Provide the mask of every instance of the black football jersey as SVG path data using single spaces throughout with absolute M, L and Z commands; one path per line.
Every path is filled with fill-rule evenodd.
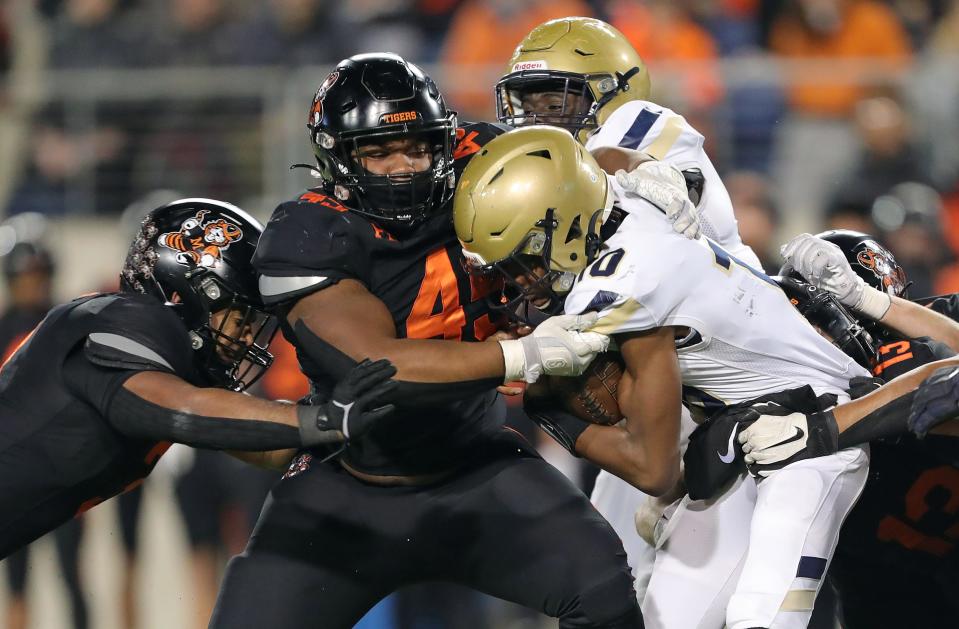
M 894 567 L 897 578 L 909 578 L 909 574 L 929 576 L 939 573 L 959 573 L 959 447 L 956 438 L 931 435 L 921 440 L 911 435 L 904 435 L 897 438 L 872 442 L 869 478 L 862 495 L 843 526 L 836 556 L 837 574 L 854 574 L 865 565 L 882 565 Z M 874 374 L 889 380 L 929 362 L 951 357 L 955 354 L 943 344 L 926 339 L 888 341 L 879 350 L 880 361 L 874 369 Z M 853 578 L 840 585 L 848 589 L 856 586 Z
M 112 389 L 78 395 L 64 371 L 68 360 L 79 369 L 98 367 L 86 358 L 88 344 L 113 350 L 116 357 L 132 351 L 149 359 L 140 361 L 141 369 L 149 364 L 195 382 L 200 378 L 193 369 L 192 350 L 186 329 L 172 310 L 150 297 L 123 293 L 88 296 L 54 308 L 0 368 L 0 558 L 96 504 L 136 485 L 148 474 L 169 444 L 136 440 L 125 437 L 111 427 L 101 413 L 123 380 L 117 379 Z
M 403 236 L 392 234 L 369 218 L 355 213 L 318 188 L 306 192 L 276 208 L 261 237 L 253 261 L 260 275 L 260 292 L 268 304 L 290 306 L 299 298 L 346 278 L 359 281 L 389 309 L 399 338 L 481 341 L 496 330 L 485 297 L 490 288 L 468 274 L 447 207 Z M 348 465 L 371 474 L 390 475 L 422 474 L 444 469 L 463 457 L 463 449 L 480 435 L 487 434 L 500 420 L 494 418 L 494 390 L 433 409 L 404 409 L 401 402 L 395 415 L 379 423 L 361 439 L 351 441 L 343 456 Z M 506 130 L 503 126 L 476 122 L 459 129 L 455 154 L 457 170 L 487 141 Z M 301 366 L 318 394 L 327 395 L 336 381 L 329 365 L 309 355 L 286 326 L 283 331 L 296 348 Z

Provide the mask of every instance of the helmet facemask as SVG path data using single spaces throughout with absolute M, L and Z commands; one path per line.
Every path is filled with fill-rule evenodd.
M 598 113 L 603 106 L 622 91 L 629 89 L 628 81 L 639 69 L 635 67 L 625 75 L 615 74 L 580 74 L 572 72 L 549 70 L 524 70 L 505 75 L 495 86 L 495 96 L 498 109 L 497 117 L 500 122 L 518 127 L 536 124 L 546 124 L 563 128 L 582 141 L 599 126 Z
M 503 259 L 492 263 L 487 263 L 479 256 L 463 249 L 471 273 L 483 276 L 501 286 L 500 292 L 493 291 L 486 297 L 491 310 L 504 314 L 508 318 L 530 326 L 534 324 L 530 306 L 547 315 L 553 315 L 562 313 L 565 298 L 574 285 L 576 275 L 573 271 L 557 269 L 552 260 L 552 250 L 558 222 L 554 217 L 554 211 L 551 207 L 535 226 L 543 231 L 531 231 L 510 255 Z M 583 268 L 592 262 L 599 248 L 599 239 L 595 231 L 602 209 L 594 214 L 584 239 Z M 567 243 L 573 238 L 584 236 L 581 229 L 577 235 L 571 227 L 571 233 L 567 235 Z
M 189 279 L 202 311 L 198 318 L 199 324 L 191 329 L 190 336 L 195 350 L 199 352 L 199 364 L 215 384 L 236 391 L 243 391 L 257 381 L 271 365 L 274 358 L 268 348 L 279 326 L 276 318 L 257 305 L 249 303 L 227 289 L 214 276 L 200 273 Z
M 341 134 L 337 139 L 324 130 L 314 131 L 316 157 L 322 173 L 332 187 L 334 195 L 356 213 L 370 217 L 388 228 L 401 229 L 416 225 L 437 213 L 452 196 L 455 184 L 452 155 L 456 124 L 455 115 L 451 114 L 444 122 L 408 128 L 380 128 Z M 425 141 L 431 164 L 425 170 L 409 174 L 375 174 L 365 168 L 360 158 L 373 145 L 382 145 L 399 140 Z

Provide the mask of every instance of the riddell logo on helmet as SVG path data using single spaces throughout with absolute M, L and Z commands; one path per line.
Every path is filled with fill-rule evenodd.
M 417 120 L 419 116 L 416 111 L 405 111 L 407 112 L 402 112 L 382 115 L 381 123 L 395 123 L 413 121 Z
M 536 61 L 531 61 L 519 62 L 513 65 L 512 70 L 514 72 L 533 70 L 548 69 L 546 61 L 538 60 Z

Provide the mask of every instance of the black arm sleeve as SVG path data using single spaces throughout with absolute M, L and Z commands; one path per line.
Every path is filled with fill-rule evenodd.
M 128 436 L 150 440 L 171 441 L 202 449 L 227 450 L 262 451 L 302 447 L 300 431 L 294 427 L 268 421 L 201 416 L 157 405 L 139 397 L 121 386 L 114 396 L 106 417 L 116 429 Z
M 108 368 L 93 363 L 80 351 L 74 351 L 64 364 L 64 376 L 70 389 L 80 398 L 94 406 L 115 429 L 127 437 L 149 440 L 178 442 L 198 448 L 262 451 L 303 446 L 299 431 L 296 427 L 266 421 L 201 416 L 184 412 L 178 409 L 164 407 L 142 399 L 121 386 L 126 380 L 142 370 Z
M 917 391 L 913 391 L 896 399 L 866 416 L 858 422 L 839 435 L 839 447 L 844 448 L 867 443 L 876 439 L 887 438 L 902 435 L 908 433 L 908 427 L 907 423 L 911 407 Z
M 465 398 L 490 391 L 502 383 L 500 378 L 488 378 L 479 380 L 433 383 L 396 380 L 398 384 L 396 389 L 381 400 L 382 404 L 395 404 L 398 408 L 412 409 L 425 407 L 430 408 L 449 403 L 459 401 Z M 292 331 L 300 348 L 308 354 L 310 360 L 321 366 L 332 379 L 338 381 L 346 377 L 350 371 L 358 363 L 332 345 L 320 338 L 301 321 L 297 321 Z

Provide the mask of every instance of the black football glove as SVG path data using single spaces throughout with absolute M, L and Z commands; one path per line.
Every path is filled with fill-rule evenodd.
M 538 425 L 558 443 L 575 456 L 580 457 L 575 448 L 578 438 L 591 424 L 562 409 L 555 406 L 555 401 L 547 397 L 539 397 L 531 394 L 529 387 L 524 397 L 524 410 L 532 421 Z
M 942 423 L 959 417 L 959 366 L 940 367 L 919 386 L 913 400 L 908 421 L 908 428 L 919 437 L 923 437 L 933 428 Z
M 868 376 L 857 376 L 850 379 L 847 392 L 852 400 L 858 399 L 873 392 L 884 384 L 884 379 Z
M 399 385 L 390 379 L 397 371 L 390 361 L 384 359 L 373 362 L 366 359 L 353 368 L 349 374 L 334 387 L 331 398 L 328 402 L 314 406 L 301 405 L 297 408 L 301 438 L 305 447 L 323 444 L 338 443 L 362 437 L 376 422 L 391 414 L 396 407 L 392 404 L 379 405 L 380 401 Z

